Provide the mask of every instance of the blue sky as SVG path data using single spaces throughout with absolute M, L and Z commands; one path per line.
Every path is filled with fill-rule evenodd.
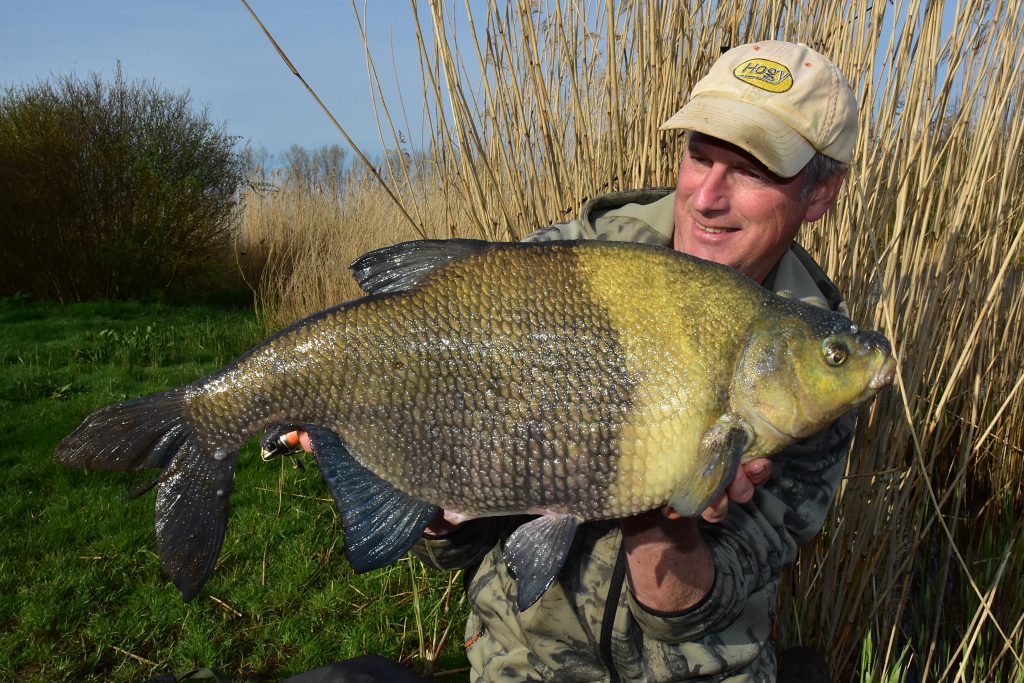
M 83 77 L 94 71 L 110 78 L 119 62 L 127 80 L 151 80 L 174 92 L 190 91 L 197 106 L 207 106 L 214 121 L 226 122 L 228 132 L 276 155 L 295 143 L 309 148 L 345 141 L 286 67 L 239 0 L 0 0 L 0 86 L 30 83 L 55 75 L 73 73 Z M 364 55 L 351 0 L 250 0 L 251 5 L 307 80 L 314 87 L 357 144 L 371 156 L 382 150 L 377 136 Z M 395 104 L 396 82 L 410 107 L 421 106 L 420 78 L 410 0 L 356 0 L 361 12 L 365 8 L 369 44 L 390 103 Z M 487 0 L 470 0 L 480 18 Z M 417 126 L 419 111 L 407 112 Z M 415 142 L 422 138 L 415 129 L 409 137 Z M 462 1 L 449 3 L 461 9 Z
M 190 91 L 196 104 L 208 106 L 212 120 L 226 122 L 228 131 L 276 154 L 295 144 L 311 147 L 344 141 L 281 60 L 239 0 L 0 0 L 0 84 L 5 86 L 36 82 L 57 74 L 98 72 L 111 77 L 119 60 L 126 80 L 152 80 L 173 92 Z M 379 150 L 362 45 L 350 0 L 249 0 L 252 6 L 309 83 L 315 88 L 356 143 L 372 154 Z M 391 60 L 397 62 L 407 102 L 419 103 L 419 72 L 409 0 L 370 0 L 366 4 L 368 36 L 381 79 L 392 86 L 397 81 Z

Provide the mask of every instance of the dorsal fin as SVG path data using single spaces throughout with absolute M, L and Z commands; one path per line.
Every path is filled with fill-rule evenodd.
M 351 263 L 349 268 L 362 289 L 370 294 L 383 294 L 406 290 L 424 281 L 432 273 L 443 266 L 489 249 L 493 243 L 481 240 L 463 239 L 427 240 L 409 241 L 368 252 Z

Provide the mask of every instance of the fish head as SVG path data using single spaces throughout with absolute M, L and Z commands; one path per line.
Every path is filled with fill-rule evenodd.
M 892 382 L 896 366 L 889 341 L 879 332 L 860 329 L 843 315 L 800 303 L 776 298 L 772 304 L 781 314 L 766 316 L 753 324 L 736 368 L 730 394 L 734 407 L 753 427 L 759 440 L 778 448 L 810 436 L 824 428 L 841 415 L 871 398 L 880 390 Z

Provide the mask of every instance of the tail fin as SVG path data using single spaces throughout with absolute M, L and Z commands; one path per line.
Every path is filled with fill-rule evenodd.
M 82 424 L 59 444 L 54 455 L 55 462 L 71 466 L 117 471 L 127 471 L 156 467 L 166 467 L 174 455 L 191 435 L 191 428 L 187 425 L 182 411 L 186 387 L 180 387 L 166 392 L 110 405 L 95 411 L 86 418 Z
M 156 538 L 164 572 L 177 586 L 185 602 L 194 598 L 213 570 L 223 541 L 237 450 L 215 454 L 204 452 L 183 412 L 186 386 L 170 391 L 105 407 L 93 413 L 57 447 L 54 458 L 59 463 L 93 469 L 124 471 L 153 467 L 165 468 L 159 478 L 156 499 Z

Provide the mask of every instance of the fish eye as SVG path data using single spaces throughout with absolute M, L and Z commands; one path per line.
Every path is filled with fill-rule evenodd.
M 844 343 L 834 338 L 830 338 L 823 341 L 822 350 L 826 361 L 830 366 L 837 367 L 843 364 L 846 360 L 849 354 L 849 349 Z

